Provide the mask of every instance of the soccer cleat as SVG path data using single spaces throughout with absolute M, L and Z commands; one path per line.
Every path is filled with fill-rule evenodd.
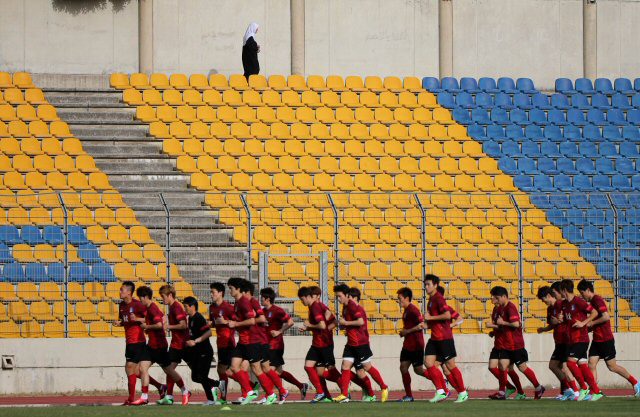
M 414 398 L 409 396 L 405 396 L 400 399 L 396 400 L 396 402 L 414 402 Z
M 220 396 L 218 387 L 213 387 L 211 391 L 212 392 L 213 400 L 214 403 L 217 402 Z
M 140 398 L 139 399 L 134 401 L 129 404 L 132 406 L 143 406 L 148 404 L 148 399 L 144 399 Z
M 317 403 L 322 401 L 322 400 L 326 399 L 326 395 L 323 393 L 317 393 L 314 397 L 310 402 L 311 403 Z
M 508 399 L 516 392 L 516 389 L 514 388 L 507 388 L 505 392 L 505 398 Z
M 381 402 L 383 403 L 387 401 L 389 392 L 388 388 L 385 388 L 381 390 Z
M 307 393 L 309 387 L 307 383 L 303 383 L 301 389 L 300 388 L 301 395 L 301 399 L 304 400 L 305 400 Z
M 257 394 L 255 395 L 259 395 L 260 385 L 259 381 L 256 381 L 253 385 L 253 391 Z
M 218 388 L 220 393 L 220 397 L 225 398 L 226 398 L 227 383 L 223 380 L 220 380 L 219 382 L 219 386 Z
M 131 401 L 128 399 L 124 401 L 121 405 L 122 406 L 129 406 L 131 405 Z
M 592 394 L 590 399 L 588 400 L 591 401 L 597 401 L 601 399 L 604 395 L 602 393 L 598 393 L 596 394 Z
M 156 401 L 156 404 L 159 405 L 172 405 L 174 401 L 173 399 L 168 397 L 169 396 L 166 396 L 161 399 Z
M 446 398 L 444 399 L 448 399 L 449 398 L 451 394 L 451 390 L 450 390 L 446 388 L 445 387 L 445 392 Z
M 584 401 L 590 401 L 592 397 L 592 394 L 587 394 L 584 399 Z
M 561 401 L 573 400 L 574 398 L 575 393 L 574 392 L 571 388 L 568 388 L 560 395 L 555 399 L 557 399 Z
M 518 393 L 514 398 L 516 400 L 526 400 L 526 394 L 522 393 L 523 394 Z
M 462 403 L 468 400 L 469 398 L 467 391 L 465 391 L 460 393 L 459 392 L 457 399 L 453 402 L 456 403 Z
M 350 401 L 348 397 L 341 394 L 334 398 L 333 397 L 333 401 L 339 403 L 347 403 Z
M 278 398 L 276 394 L 274 392 L 267 397 L 264 403 L 264 405 L 270 405 L 274 403 Z
M 544 386 L 540 385 L 538 389 L 535 390 L 534 399 L 537 400 L 541 399 L 542 398 L 544 393 L 546 390 Z
M 192 394 L 191 391 L 187 391 L 183 393 L 182 398 L 182 405 L 185 406 L 189 404 L 189 401 Z
M 251 391 L 247 393 L 247 396 L 240 401 L 240 405 L 246 405 L 252 403 L 258 396 L 258 395 L 255 391 Z
M 436 393 L 434 397 L 428 401 L 431 403 L 437 403 L 446 400 L 446 395 L 443 391 L 442 393 Z
M 488 398 L 492 400 L 505 400 L 507 399 L 505 395 L 501 394 L 500 392 L 496 392 L 496 393 L 489 395 Z
M 365 402 L 375 402 L 376 400 L 376 396 L 371 396 L 364 394 L 363 393 L 362 400 L 360 401 Z
M 636 398 L 640 398 L 640 381 L 633 386 L 634 390 L 634 395 Z
M 590 393 L 589 392 L 588 390 L 580 390 L 579 393 L 577 400 L 577 401 L 581 401 L 585 400 L 586 396 Z
M 202 403 L 203 406 L 213 406 L 217 405 L 215 401 L 208 400 Z
M 164 384 L 162 384 L 158 390 L 159 395 L 160 399 L 163 399 L 165 396 L 167 392 L 167 386 Z
M 283 404 L 288 396 L 289 395 L 289 391 L 285 389 L 284 393 L 281 394 L 279 400 L 279 404 Z

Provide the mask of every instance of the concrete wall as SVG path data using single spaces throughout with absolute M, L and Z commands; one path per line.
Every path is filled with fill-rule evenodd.
M 123 368 L 124 360 L 124 339 L 3 339 L 0 343 L 0 355 L 15 355 L 16 370 L 0 370 L 0 395 L 36 393 L 60 393 L 78 391 L 109 391 L 127 389 Z M 492 339 L 485 335 L 456 335 L 456 346 L 458 353 L 458 363 L 469 389 L 490 389 L 498 385 L 486 368 L 487 359 L 492 346 Z M 388 385 L 395 390 L 403 388 L 398 368 L 398 361 L 402 341 L 396 336 L 373 336 L 371 340 L 374 362 Z M 530 365 L 535 371 L 540 381 L 548 387 L 557 387 L 559 383 L 546 367 L 553 348 L 552 335 L 526 335 L 525 337 L 530 359 Z M 640 359 L 638 352 L 640 333 L 624 333 L 616 335 L 618 362 L 636 376 L 640 374 Z M 303 368 L 304 358 L 310 344 L 310 337 L 294 336 L 286 338 L 285 367 L 304 382 L 306 378 Z M 601 362 L 599 370 L 599 384 L 605 387 L 630 387 L 627 381 L 608 371 Z M 414 389 L 432 389 L 432 385 L 423 378 L 413 376 Z M 340 359 L 345 341 L 345 337 L 337 337 L 334 354 Z M 161 369 L 155 366 L 151 369 L 153 377 L 163 378 Z M 178 371 L 188 377 L 189 371 L 182 367 Z M 237 389 L 237 385 L 233 382 L 232 389 Z M 216 377 L 213 369 L 210 375 Z M 188 383 L 192 387 L 196 384 Z
M 597 5 L 597 34 L 597 72 L 599 77 L 615 78 L 619 77 L 636 78 L 640 76 L 640 18 L 640 1 L 598 0 Z

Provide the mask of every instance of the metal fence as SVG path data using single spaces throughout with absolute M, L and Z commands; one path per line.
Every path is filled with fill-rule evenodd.
M 422 280 L 427 272 L 440 276 L 449 303 L 466 318 L 458 332 L 481 332 L 490 313 L 489 289 L 495 285 L 506 285 L 524 317 L 526 331 L 534 331 L 544 320 L 546 308 L 535 296 L 538 287 L 562 278 L 594 280 L 597 292 L 609 300 L 617 331 L 640 330 L 636 315 L 640 310 L 638 282 L 640 198 L 632 194 L 539 194 L 337 193 L 171 193 L 146 194 L 88 193 L 21 193 L 0 195 L 0 245 L 1 288 L 0 333 L 5 337 L 122 336 L 122 330 L 111 325 L 117 316 L 118 288 L 124 279 L 151 286 L 155 291 L 164 283 L 175 284 L 179 298 L 195 294 L 204 310 L 209 302 L 209 283 L 240 275 L 258 283 L 259 253 L 268 253 L 266 283 L 275 287 L 281 302 L 299 319 L 307 313 L 296 298 L 297 288 L 317 282 L 320 265 L 315 254 L 328 254 L 328 300 L 333 298 L 332 286 L 339 281 L 361 288 L 373 333 L 394 333 L 401 313 L 394 297 L 399 287 L 410 286 L 421 309 L 426 306 Z

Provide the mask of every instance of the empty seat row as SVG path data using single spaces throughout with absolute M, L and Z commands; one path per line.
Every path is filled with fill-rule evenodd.
M 521 140 L 525 138 L 537 141 L 548 140 L 554 142 L 561 143 L 566 141 L 577 142 L 585 141 L 601 142 L 605 141 L 618 142 L 631 142 L 635 143 L 640 142 L 640 132 L 638 128 L 634 126 L 624 126 L 621 130 L 614 126 L 606 126 L 602 129 L 594 125 L 588 125 L 581 127 L 572 125 L 568 125 L 563 127 L 555 125 L 538 126 L 532 125 L 526 126 L 523 131 L 523 127 L 510 123 L 505 125 L 493 124 L 483 125 L 475 123 L 467 126 L 469 136 L 477 140 L 482 141 L 490 140 L 502 141 L 508 138 L 512 139 Z
M 477 80 L 471 77 L 462 77 L 459 84 L 457 79 L 453 77 L 444 77 L 440 80 L 434 77 L 423 77 L 422 82 L 423 89 L 433 92 L 438 92 L 442 91 L 455 92 L 466 91 L 470 93 L 486 92 L 487 93 L 495 93 L 502 92 L 511 94 L 519 92 L 530 93 L 536 92 L 534 84 L 532 80 L 528 78 L 519 78 L 515 81 L 509 77 L 500 77 L 497 81 L 489 77 L 482 77 Z

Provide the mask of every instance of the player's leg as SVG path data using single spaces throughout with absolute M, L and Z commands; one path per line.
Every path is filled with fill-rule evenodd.
M 260 355 L 256 355 L 256 357 L 250 359 L 250 367 L 252 371 L 255 375 L 265 392 L 266 396 L 270 396 L 273 395 L 273 384 L 267 375 L 262 371 L 261 360 Z
M 600 357 L 596 355 L 592 356 L 590 355 L 588 359 L 588 365 L 593 375 L 596 380 L 598 379 L 597 370 L 597 364 L 599 363 Z
M 434 402 L 442 401 L 447 398 L 445 392 L 446 386 L 443 374 L 436 365 L 436 361 L 438 354 L 441 354 L 439 344 L 430 339 L 427 344 L 425 350 L 425 367 L 430 379 L 436 388 L 436 395 L 429 401 Z
M 252 391 L 252 390 L 248 373 L 242 368 L 243 362 L 244 360 L 242 350 L 245 348 L 238 346 L 234 351 L 232 355 L 231 366 L 232 378 L 238 382 L 241 387 L 242 395 L 243 398 L 246 398 L 247 394 Z
M 138 369 L 138 363 L 136 362 L 127 361 L 125 365 L 125 372 L 127 376 L 128 384 L 128 397 L 127 402 L 130 403 L 134 401 L 136 389 Z
M 356 367 L 356 372 L 351 371 L 352 375 L 352 382 L 354 379 L 354 377 L 359 380 L 364 382 L 363 393 L 363 401 L 375 401 L 375 393 L 372 386 L 371 382 L 367 375 L 367 370 L 362 364 Z
M 343 354 L 343 358 L 341 366 L 341 377 L 339 383 L 341 393 L 342 394 L 334 399 L 336 401 L 344 401 L 344 398 L 347 398 L 349 394 L 349 385 L 351 378 L 351 369 L 353 365 L 355 360 L 355 356 L 347 356 L 347 352 L 351 351 L 347 349 L 350 346 L 345 346 L 345 353 Z
M 539 382 L 533 370 L 529 368 L 527 363 L 528 359 L 528 355 L 524 349 L 522 349 L 519 357 L 516 362 L 518 368 L 527 378 L 531 382 L 535 389 L 535 399 L 540 399 L 544 393 L 545 389 Z M 521 352 L 524 351 L 524 353 Z
M 313 347 L 308 351 L 305 361 L 304 369 L 308 376 L 310 382 L 316 391 L 316 395 L 317 394 L 325 395 L 317 371 L 316 365 L 317 361 L 315 358 L 315 352 L 312 353 Z
M 407 399 L 405 400 L 409 401 L 409 399 L 413 399 L 413 396 L 411 384 L 411 377 L 409 371 L 410 366 L 411 362 L 407 360 L 403 361 L 401 360 L 399 368 L 401 374 L 404 390 L 405 388 L 405 396 L 402 400 Z
M 151 360 L 144 360 L 138 363 L 138 371 L 141 382 L 141 396 L 139 400 L 133 403 L 138 403 L 142 404 L 148 402 L 149 378 L 149 369 L 151 365 Z
M 605 361 L 608 369 L 612 372 L 616 373 L 628 381 L 635 389 L 639 382 L 629 373 L 627 369 L 623 367 L 618 364 L 615 358 Z
M 505 396 L 506 392 L 506 388 L 508 381 L 508 372 L 511 362 L 509 358 L 504 356 L 505 352 L 506 351 L 502 351 L 498 362 L 499 376 L 499 393 L 502 397 L 506 398 Z

